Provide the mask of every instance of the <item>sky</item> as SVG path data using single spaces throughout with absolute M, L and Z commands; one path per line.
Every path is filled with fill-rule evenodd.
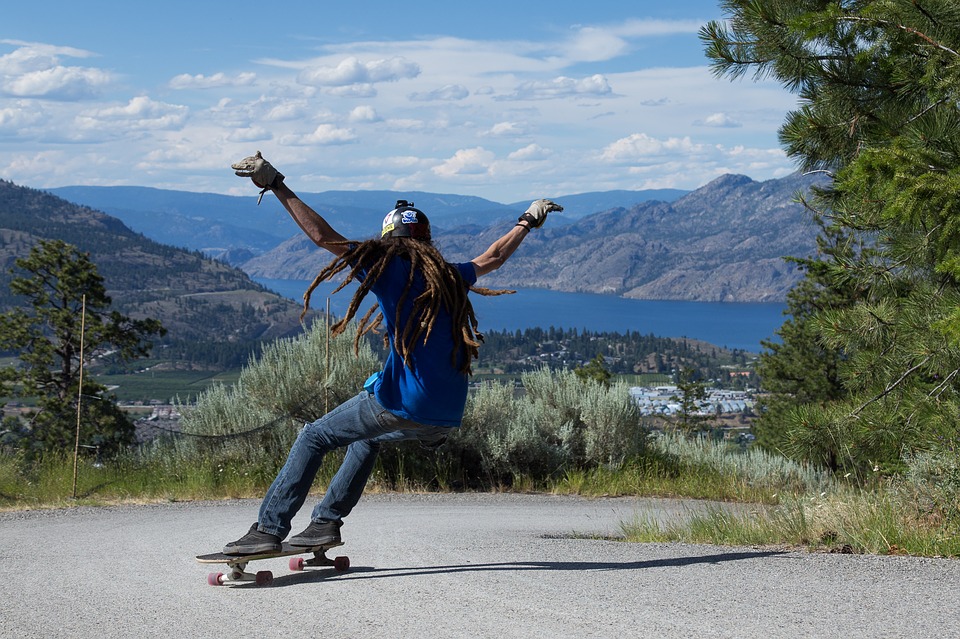
M 766 181 L 797 170 L 778 144 L 777 131 L 797 99 L 774 82 L 715 77 L 696 33 L 706 21 L 724 18 L 716 0 L 675 0 L 671 2 L 492 0 L 483 3 L 419 2 L 194 2 L 62 1 L 8 2 L 0 26 L 0 178 L 33 188 L 128 185 L 239 195 L 256 193 L 252 184 L 233 175 L 230 164 L 259 150 L 284 174 L 294 191 L 359 190 L 403 190 L 480 196 L 502 203 L 612 189 L 696 188 L 723 174 L 735 173 Z

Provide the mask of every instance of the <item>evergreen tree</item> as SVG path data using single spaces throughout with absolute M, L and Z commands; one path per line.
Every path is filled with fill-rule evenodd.
M 738 78 L 751 70 L 757 77 L 773 77 L 799 96 L 800 104 L 781 126 L 780 137 L 787 151 L 806 170 L 828 171 L 835 180 L 826 196 L 833 226 L 869 244 L 870 250 L 839 255 L 819 272 L 828 289 L 863 293 L 835 307 L 820 309 L 807 319 L 810 333 L 820 335 L 820 347 L 844 355 L 838 370 L 843 389 L 842 396 L 819 403 L 803 403 L 799 396 L 788 418 L 786 446 L 833 467 L 859 473 L 885 467 L 895 469 L 905 451 L 929 445 L 939 435 L 957 432 L 960 350 L 960 110 L 960 8 L 954 0 L 726 0 L 721 4 L 731 20 L 707 24 L 701 33 L 716 73 Z
M 133 424 L 104 393 L 106 389 L 85 375 L 81 394 L 81 336 L 85 358 L 111 351 L 113 357 L 124 361 L 148 355 L 150 344 L 144 339 L 165 332 L 157 320 L 134 320 L 109 309 L 111 302 L 101 277 L 87 255 L 61 240 L 40 240 L 27 257 L 16 260 L 16 265 L 24 274 L 12 278 L 11 291 L 25 300 L 25 304 L 0 316 L 0 350 L 16 351 L 19 364 L 0 370 L 0 381 L 8 382 L 8 391 L 18 396 L 36 398 L 38 411 L 32 416 L 30 428 L 24 432 L 21 444 L 30 455 L 72 448 L 75 440 L 78 396 L 82 394 L 80 416 L 82 445 L 109 454 L 133 440 Z
M 709 417 L 701 414 L 701 404 L 707 397 L 706 387 L 703 382 L 697 379 L 697 372 L 690 368 L 684 368 L 677 372 L 676 379 L 678 394 L 671 399 L 680 402 L 680 410 L 676 420 L 676 427 L 685 434 L 694 434 L 702 431 Z
M 605 359 L 600 353 L 586 364 L 575 368 L 574 372 L 578 379 L 585 382 L 592 380 L 606 387 L 610 386 L 612 375 L 605 365 Z
M 804 271 L 806 276 L 787 295 L 787 318 L 777 332 L 780 341 L 764 341 L 757 367 L 763 391 L 758 400 L 759 417 L 753 427 L 759 446 L 801 459 L 815 458 L 832 469 L 838 469 L 839 451 L 830 448 L 831 440 L 813 441 L 817 450 L 796 448 L 797 432 L 786 427 L 792 420 L 796 408 L 813 405 L 825 406 L 847 396 L 840 373 L 845 357 L 844 349 L 825 346 L 814 320 L 822 312 L 848 307 L 865 293 L 853 286 L 831 281 L 832 265 L 870 249 L 853 245 L 851 236 L 835 225 L 829 225 L 821 214 L 810 208 L 821 231 L 817 239 L 818 253 L 815 257 L 787 259 Z

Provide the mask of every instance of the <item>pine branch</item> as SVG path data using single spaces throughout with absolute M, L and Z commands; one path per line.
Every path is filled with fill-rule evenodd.
M 851 417 L 858 417 L 860 413 L 870 405 L 880 400 L 888 395 L 907 379 L 911 375 L 929 362 L 932 356 L 928 355 L 919 363 L 909 369 L 901 375 L 901 377 L 879 394 L 867 401 L 849 415 Z
M 886 20 L 878 19 L 865 18 L 858 16 L 843 16 L 837 19 L 844 22 L 849 22 L 866 23 L 871 25 L 888 27 L 900 30 L 918 37 L 925 41 L 933 47 L 950 54 L 956 57 L 960 57 L 960 54 L 917 29 L 912 27 Z

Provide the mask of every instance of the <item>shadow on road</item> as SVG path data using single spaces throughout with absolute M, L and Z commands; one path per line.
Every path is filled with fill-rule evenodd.
M 786 554 L 782 551 L 758 551 L 754 552 L 727 552 L 700 556 L 624 562 L 548 561 L 526 561 L 432 566 L 383 568 L 355 566 L 346 573 L 336 573 L 330 570 L 292 574 L 275 578 L 272 583 L 274 587 L 327 579 L 334 577 L 340 580 L 378 579 L 476 572 L 517 571 L 606 571 L 639 570 L 670 567 L 681 567 L 699 564 L 717 564 L 734 561 L 762 558 Z

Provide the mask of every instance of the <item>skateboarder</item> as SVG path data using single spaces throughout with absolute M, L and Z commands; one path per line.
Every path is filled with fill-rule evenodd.
M 308 528 L 288 540 L 294 546 L 316 546 L 339 541 L 342 522 L 359 500 L 382 443 L 415 438 L 428 447 L 440 446 L 450 431 L 461 423 L 472 359 L 476 358 L 479 344 L 477 324 L 467 293 L 479 277 L 501 267 L 533 229 L 541 227 L 550 211 L 562 211 L 562 207 L 548 200 L 536 200 L 520 217 L 516 225 L 471 262 L 448 264 L 432 243 L 430 224 L 425 214 L 403 199 L 384 217 L 380 238 L 361 242 L 347 241 L 287 186 L 282 175 L 258 153 L 232 166 L 238 176 L 251 178 L 262 193 L 270 189 L 307 236 L 320 247 L 332 252 L 335 258 L 318 276 L 307 295 L 319 282 L 345 270 L 359 285 L 345 317 L 331 328 L 333 335 L 344 331 L 356 313 L 363 298 L 372 291 L 378 304 L 360 320 L 357 337 L 383 323 L 390 350 L 381 371 L 370 377 L 360 393 L 301 430 L 284 465 L 261 503 L 258 520 L 243 537 L 226 545 L 223 553 L 238 555 L 276 551 L 290 531 L 292 520 L 303 504 L 326 452 L 346 446 L 346 455 L 321 502 L 314 508 Z M 369 321 L 376 308 L 382 317 Z

